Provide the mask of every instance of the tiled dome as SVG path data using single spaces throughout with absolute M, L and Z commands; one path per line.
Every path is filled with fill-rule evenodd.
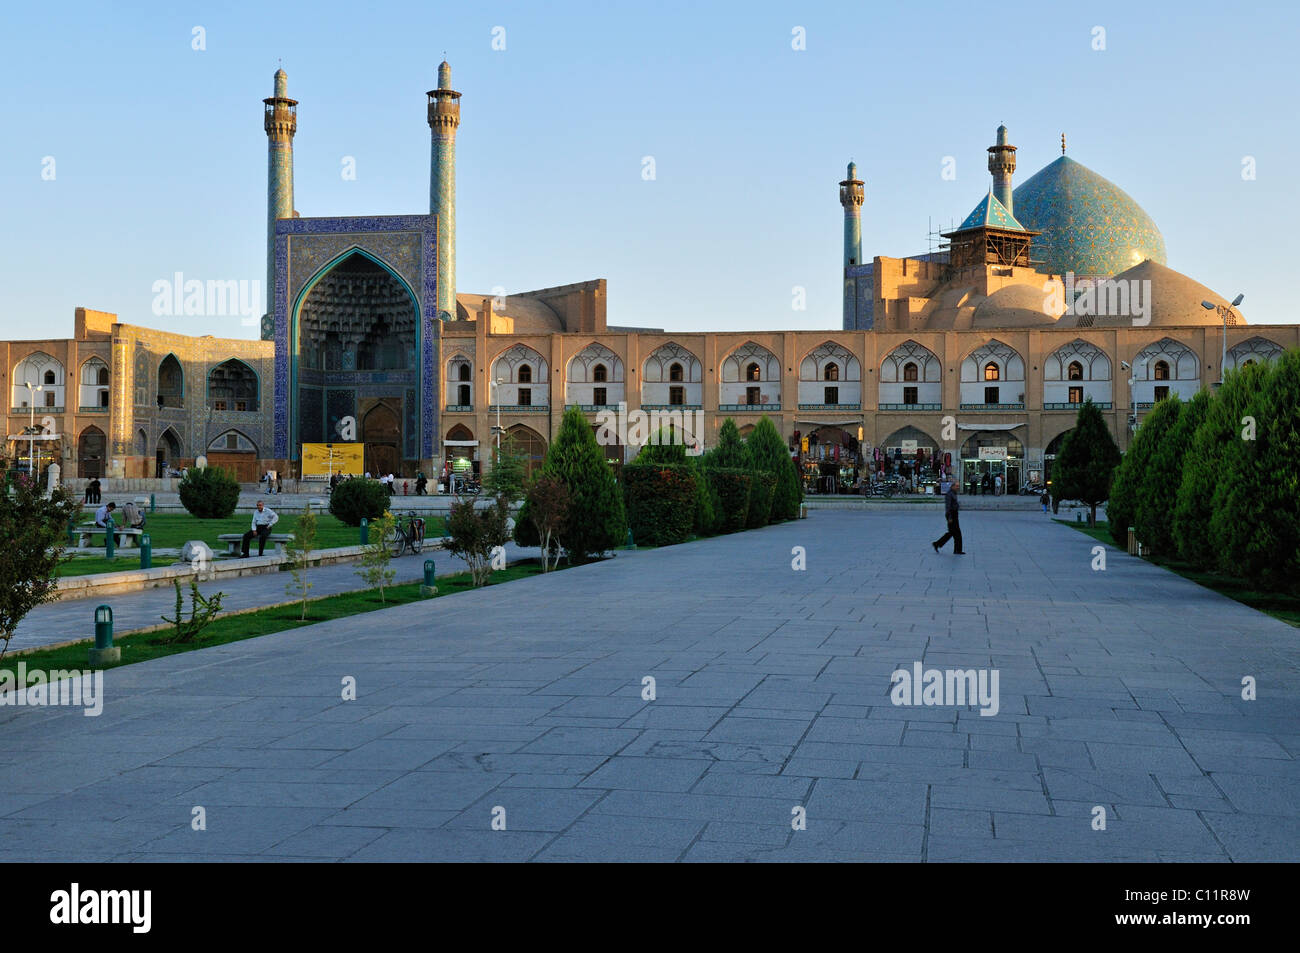
M 1032 256 L 1039 271 L 1055 274 L 1071 272 L 1079 276 L 1112 276 L 1149 259 L 1163 265 L 1166 260 L 1164 239 L 1153 220 L 1130 196 L 1113 183 L 1065 155 L 1060 157 L 1017 187 L 1013 194 L 1014 215 L 1025 228 L 1043 232 L 1033 241 Z

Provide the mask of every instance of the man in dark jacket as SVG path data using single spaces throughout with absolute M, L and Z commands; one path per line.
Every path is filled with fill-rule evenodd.
M 951 538 L 954 542 L 954 555 L 964 555 L 962 536 L 958 518 L 959 506 L 955 485 L 950 485 L 945 497 L 945 514 L 947 525 L 947 532 L 938 540 L 931 544 L 937 553 Z

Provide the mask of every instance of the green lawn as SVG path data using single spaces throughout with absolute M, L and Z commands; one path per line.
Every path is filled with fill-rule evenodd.
M 187 513 L 148 513 L 145 531 L 150 536 L 153 549 L 180 548 L 189 540 L 198 539 L 208 543 L 217 552 L 224 552 L 224 544 L 218 545 L 219 535 L 234 533 L 242 534 L 250 528 L 251 513 L 240 513 L 225 519 L 202 520 Z M 360 544 L 359 528 L 348 526 L 330 514 L 318 512 L 316 549 L 324 549 Z M 119 549 L 117 558 L 112 564 L 102 557 L 76 560 L 70 565 L 60 565 L 59 575 L 78 575 L 138 568 L 138 549 Z M 280 518 L 272 531 L 278 533 L 292 533 L 297 522 L 299 512 L 275 510 Z M 439 516 L 426 516 L 426 539 L 440 539 L 445 533 L 445 520 Z M 170 557 L 161 558 L 154 556 L 153 566 L 167 565 L 175 560 Z M 83 514 L 78 524 L 93 519 L 93 514 Z M 92 548 L 102 552 L 102 535 L 93 538 L 101 545 Z M 404 516 L 400 507 L 394 510 L 395 515 Z
M 1258 590 L 1250 581 L 1214 572 L 1201 571 L 1175 559 L 1156 556 L 1146 557 L 1146 559 L 1202 586 L 1294 626 L 1300 627 L 1300 597 L 1279 593 Z M 1055 520 L 1075 529 L 1096 540 L 1110 546 L 1118 546 L 1110 534 L 1108 523 L 1099 520 L 1095 528 L 1065 520 Z
M 94 574 L 135 570 L 139 569 L 139 549 L 123 550 L 119 548 L 115 559 L 111 561 L 102 555 L 63 560 L 58 566 L 56 572 L 57 577 L 80 576 Z M 168 556 L 160 557 L 155 555 L 152 559 L 152 568 L 171 565 L 176 561 L 175 557 Z
M 171 634 L 169 629 L 124 635 L 114 638 L 114 645 L 122 648 L 122 662 L 102 668 L 110 668 L 261 636 L 317 623 L 424 600 L 418 582 L 384 588 L 385 601 L 381 603 L 378 590 L 365 590 L 308 600 L 306 621 L 300 620 L 301 604 L 273 607 L 235 615 L 220 615 L 203 631 L 197 643 L 174 645 L 161 641 Z M 24 662 L 28 670 L 88 669 L 88 642 L 75 645 L 33 652 L 18 656 L 8 655 L 0 663 L 0 670 L 16 671 L 18 661 Z M 489 585 L 497 585 L 542 573 L 540 563 L 528 560 L 493 573 Z M 473 589 L 469 572 L 437 579 L 437 598 Z M 185 613 L 189 612 L 189 594 L 185 592 Z

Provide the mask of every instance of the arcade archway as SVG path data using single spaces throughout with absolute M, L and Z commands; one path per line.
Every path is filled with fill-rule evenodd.
M 962 483 L 964 492 L 985 495 L 1018 493 L 1021 485 L 1025 454 L 1023 443 L 1009 431 L 980 431 L 969 436 L 961 447 Z
M 106 449 L 106 436 L 100 428 L 92 425 L 85 428 L 78 439 L 77 451 L 78 477 L 87 479 L 102 478 L 104 474 L 104 461 Z

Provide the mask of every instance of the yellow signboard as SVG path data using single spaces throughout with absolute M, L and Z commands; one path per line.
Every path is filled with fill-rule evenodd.
M 327 477 L 335 473 L 361 476 L 364 472 L 364 444 L 338 442 L 334 443 L 302 443 L 302 477 L 321 476 Z

